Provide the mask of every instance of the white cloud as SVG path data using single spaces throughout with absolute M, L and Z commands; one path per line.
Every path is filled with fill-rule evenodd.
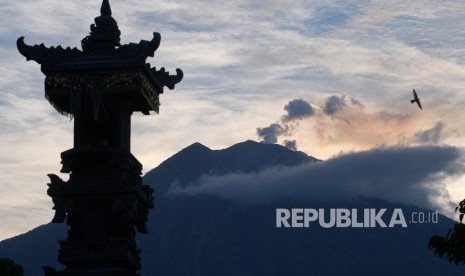
M 204 175 L 192 183 L 183 183 L 184 186 L 174 183 L 168 193 L 174 195 L 192 195 L 207 194 L 214 195 L 241 203 L 250 204 L 259 204 L 268 203 L 277 199 L 288 198 L 300 200 L 312 199 L 321 200 L 341 200 L 345 201 L 360 198 L 381 199 L 391 202 L 431 209 L 439 209 L 447 214 L 451 214 L 454 205 L 445 187 L 445 181 L 449 178 L 463 175 L 463 154 L 458 148 L 444 147 L 407 147 L 377 148 L 369 151 L 346 154 L 318 163 L 312 163 L 293 168 L 285 167 L 273 168 L 257 173 L 237 173 L 219 176 L 211 175 Z

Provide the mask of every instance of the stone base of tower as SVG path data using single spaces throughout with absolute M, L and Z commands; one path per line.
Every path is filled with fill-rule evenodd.
M 130 153 L 103 147 L 74 149 L 62 153 L 63 172 L 71 172 L 69 181 L 64 181 L 55 175 L 49 175 L 51 182 L 47 193 L 52 197 L 56 212 L 52 222 L 59 223 L 66 221 L 69 227 L 67 240 L 60 241 L 59 262 L 67 267 L 65 271 L 55 272 L 51 268 L 45 275 L 100 275 L 136 275 L 140 268 L 140 252 L 137 248 L 135 240 L 136 231 L 146 233 L 146 224 L 148 212 L 152 205 L 152 189 L 142 184 L 141 173 L 142 166 Z

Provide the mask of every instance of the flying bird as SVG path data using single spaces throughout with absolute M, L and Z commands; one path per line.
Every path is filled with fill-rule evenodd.
M 412 100 L 411 101 L 412 105 L 415 101 L 416 102 L 419 108 L 422 109 L 422 106 L 419 98 L 418 97 L 417 93 L 416 92 L 414 88 L 413 90 L 413 95 L 414 99 Z

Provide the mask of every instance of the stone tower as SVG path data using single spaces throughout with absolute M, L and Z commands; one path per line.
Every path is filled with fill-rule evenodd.
M 69 228 L 67 240 L 60 241 L 59 262 L 67 267 L 60 272 L 50 267 L 44 268 L 46 275 L 101 275 L 124 276 L 139 275 L 140 267 L 140 252 L 137 248 L 135 240 L 136 230 L 141 233 L 147 233 L 146 225 L 149 209 L 153 208 L 153 191 L 148 185 L 143 185 L 141 175 L 142 165 L 130 152 L 131 113 L 138 112 L 148 115 L 151 111 L 158 112 L 159 106 L 159 95 L 165 86 L 171 89 L 183 78 L 183 72 L 176 68 L 176 75 L 171 75 L 162 68 L 158 70 L 146 62 L 147 57 L 152 57 L 160 43 L 160 33 L 154 33 L 151 41 L 142 40 L 138 43 L 120 44 L 120 31 L 111 11 L 109 0 L 103 0 L 100 14 L 90 28 L 92 32 L 82 40 L 82 51 L 76 48 L 46 47 L 42 44 L 31 46 L 25 44 L 23 36 L 17 40 L 18 51 L 29 60 L 33 60 L 40 64 L 45 77 L 45 97 L 61 114 L 71 116 L 74 121 L 74 147 L 61 153 L 62 165 L 61 173 L 69 173 L 69 180 L 65 181 L 53 174 L 49 174 L 50 180 L 48 192 L 54 203 L 55 215 L 53 219 L 54 224 L 66 222 Z

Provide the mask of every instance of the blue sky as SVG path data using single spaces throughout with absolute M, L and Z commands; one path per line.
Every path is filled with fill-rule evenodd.
M 179 150 L 197 141 L 213 148 L 222 148 L 247 139 L 258 140 L 257 129 L 278 122 L 286 113 L 284 107 L 293 99 L 302 99 L 311 104 L 316 114 L 293 123 L 291 131 L 277 140 L 296 140 L 298 149 L 323 160 L 345 153 L 362 151 L 377 147 L 444 145 L 463 147 L 465 131 L 463 109 L 465 98 L 462 90 L 465 86 L 465 3 L 459 0 L 365 1 L 283 1 L 276 0 L 254 1 L 201 1 L 187 0 L 173 1 L 111 0 L 113 14 L 122 33 L 122 43 L 137 42 L 141 39 L 150 40 L 154 31 L 161 33 L 162 42 L 154 57 L 148 60 L 151 64 L 174 72 L 178 67 L 183 69 L 186 78 L 172 91 L 167 90 L 161 97 L 160 115 L 153 116 L 133 115 L 132 152 L 143 163 L 145 173 Z M 89 26 L 99 13 L 100 1 L 3 0 L 0 4 L 0 73 L 0 176 L 2 180 L 0 184 L 0 239 L 13 236 L 49 221 L 53 215 L 51 199 L 46 195 L 47 173 L 58 173 L 60 169 L 60 153 L 72 147 L 72 121 L 56 112 L 44 98 L 43 77 L 38 64 L 26 61 L 16 50 L 16 38 L 24 35 L 26 43 L 80 47 L 80 40 L 89 33 Z M 462 176 L 444 183 L 455 201 L 465 197 Z M 329 115 L 324 112 L 327 101 L 332 95 L 345 103 L 336 113 Z M 413 87 L 418 91 L 424 107 L 422 112 L 409 103 Z

